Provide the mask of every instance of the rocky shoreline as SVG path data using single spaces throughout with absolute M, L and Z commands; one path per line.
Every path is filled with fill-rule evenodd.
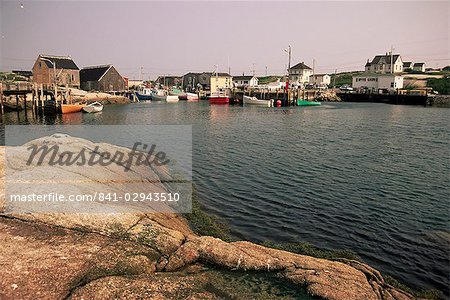
M 6 214 L 8 207 L 2 188 L 1 203 L 0 228 L 0 299 L 101 299 L 110 298 L 143 299 L 231 299 L 227 280 L 217 285 L 217 280 L 225 276 L 225 272 L 234 272 L 239 275 L 252 273 L 269 274 L 289 284 L 293 289 L 306 290 L 309 295 L 327 299 L 413 299 L 412 295 L 387 284 L 380 273 L 366 264 L 350 259 L 331 260 L 321 259 L 270 248 L 244 241 L 228 242 L 208 236 L 199 236 L 192 231 L 184 217 L 173 213 L 110 213 L 106 214 L 86 213 L 46 213 Z M 52 136 L 33 142 L 47 145 L 69 143 L 72 149 L 92 149 L 92 142 L 66 136 Z M 119 180 L 125 180 L 129 177 L 120 166 L 110 165 L 96 170 L 106 175 L 113 175 Z M 64 178 L 82 178 L 92 180 L 86 168 L 74 166 L 70 171 L 65 171 Z M 142 185 L 149 186 L 148 180 L 159 173 L 151 169 L 131 170 L 141 178 Z M 13 173 L 18 178 L 24 178 L 31 171 L 28 166 L 15 163 Z M 92 189 L 118 189 L 115 184 L 96 181 L 88 186 Z M 0 170 L 4 179 L 4 158 L 2 153 Z M 116 147 L 106 144 L 94 144 L 106 149 Z M 155 187 L 164 188 L 161 183 L 152 183 Z M 240 299 L 250 298 L 243 291 Z M 24 152 L 18 151 L 17 161 Z

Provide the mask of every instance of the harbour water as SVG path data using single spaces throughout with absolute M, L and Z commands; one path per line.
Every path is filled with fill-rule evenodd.
M 4 116 L 4 124 L 193 124 L 193 174 L 196 190 L 207 211 L 220 217 L 229 227 L 236 238 L 260 242 L 268 240 L 280 242 L 308 242 L 320 248 L 352 250 L 370 265 L 417 289 L 437 289 L 449 296 L 450 207 L 449 170 L 449 145 L 450 121 L 448 109 L 374 104 L 331 103 L 312 108 L 273 109 L 254 107 L 212 106 L 202 101 L 198 103 L 147 103 L 105 106 L 104 112 L 96 114 L 75 114 L 37 119 L 30 113 L 9 113 Z

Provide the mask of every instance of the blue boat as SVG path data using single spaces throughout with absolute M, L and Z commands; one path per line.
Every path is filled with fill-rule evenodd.
M 142 90 L 134 92 L 139 101 L 148 101 L 152 100 L 152 93 L 151 89 L 147 88 L 143 88 Z

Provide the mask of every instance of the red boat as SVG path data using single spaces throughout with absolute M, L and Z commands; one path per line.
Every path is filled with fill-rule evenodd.
M 208 99 L 210 104 L 228 104 L 230 100 L 228 96 L 219 94 L 214 94 L 208 97 Z

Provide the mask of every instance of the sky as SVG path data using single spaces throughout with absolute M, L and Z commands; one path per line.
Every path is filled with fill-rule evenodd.
M 317 1 L 313 2 L 301 1 L 248 1 L 244 2 L 232 1 L 195 2 L 191 1 L 141 1 L 137 2 L 113 1 L 92 2 L 88 1 L 14 1 L 0 0 L 0 70 L 30 70 L 39 53 L 55 55 L 70 55 L 79 68 L 92 65 L 113 64 L 121 74 L 137 80 L 142 72 L 143 79 L 153 79 L 160 75 L 180 75 L 190 72 L 214 71 L 217 64 L 220 72 L 228 72 L 230 67 L 232 75 L 247 75 L 284 74 L 288 61 L 288 55 L 284 50 L 290 45 L 292 49 L 291 65 L 302 62 L 313 68 L 313 59 L 316 73 L 326 73 L 363 70 L 367 60 L 378 54 L 384 54 L 394 47 L 394 53 L 400 53 L 404 61 L 425 62 L 429 68 L 450 65 L 450 1 L 385 1 Z

